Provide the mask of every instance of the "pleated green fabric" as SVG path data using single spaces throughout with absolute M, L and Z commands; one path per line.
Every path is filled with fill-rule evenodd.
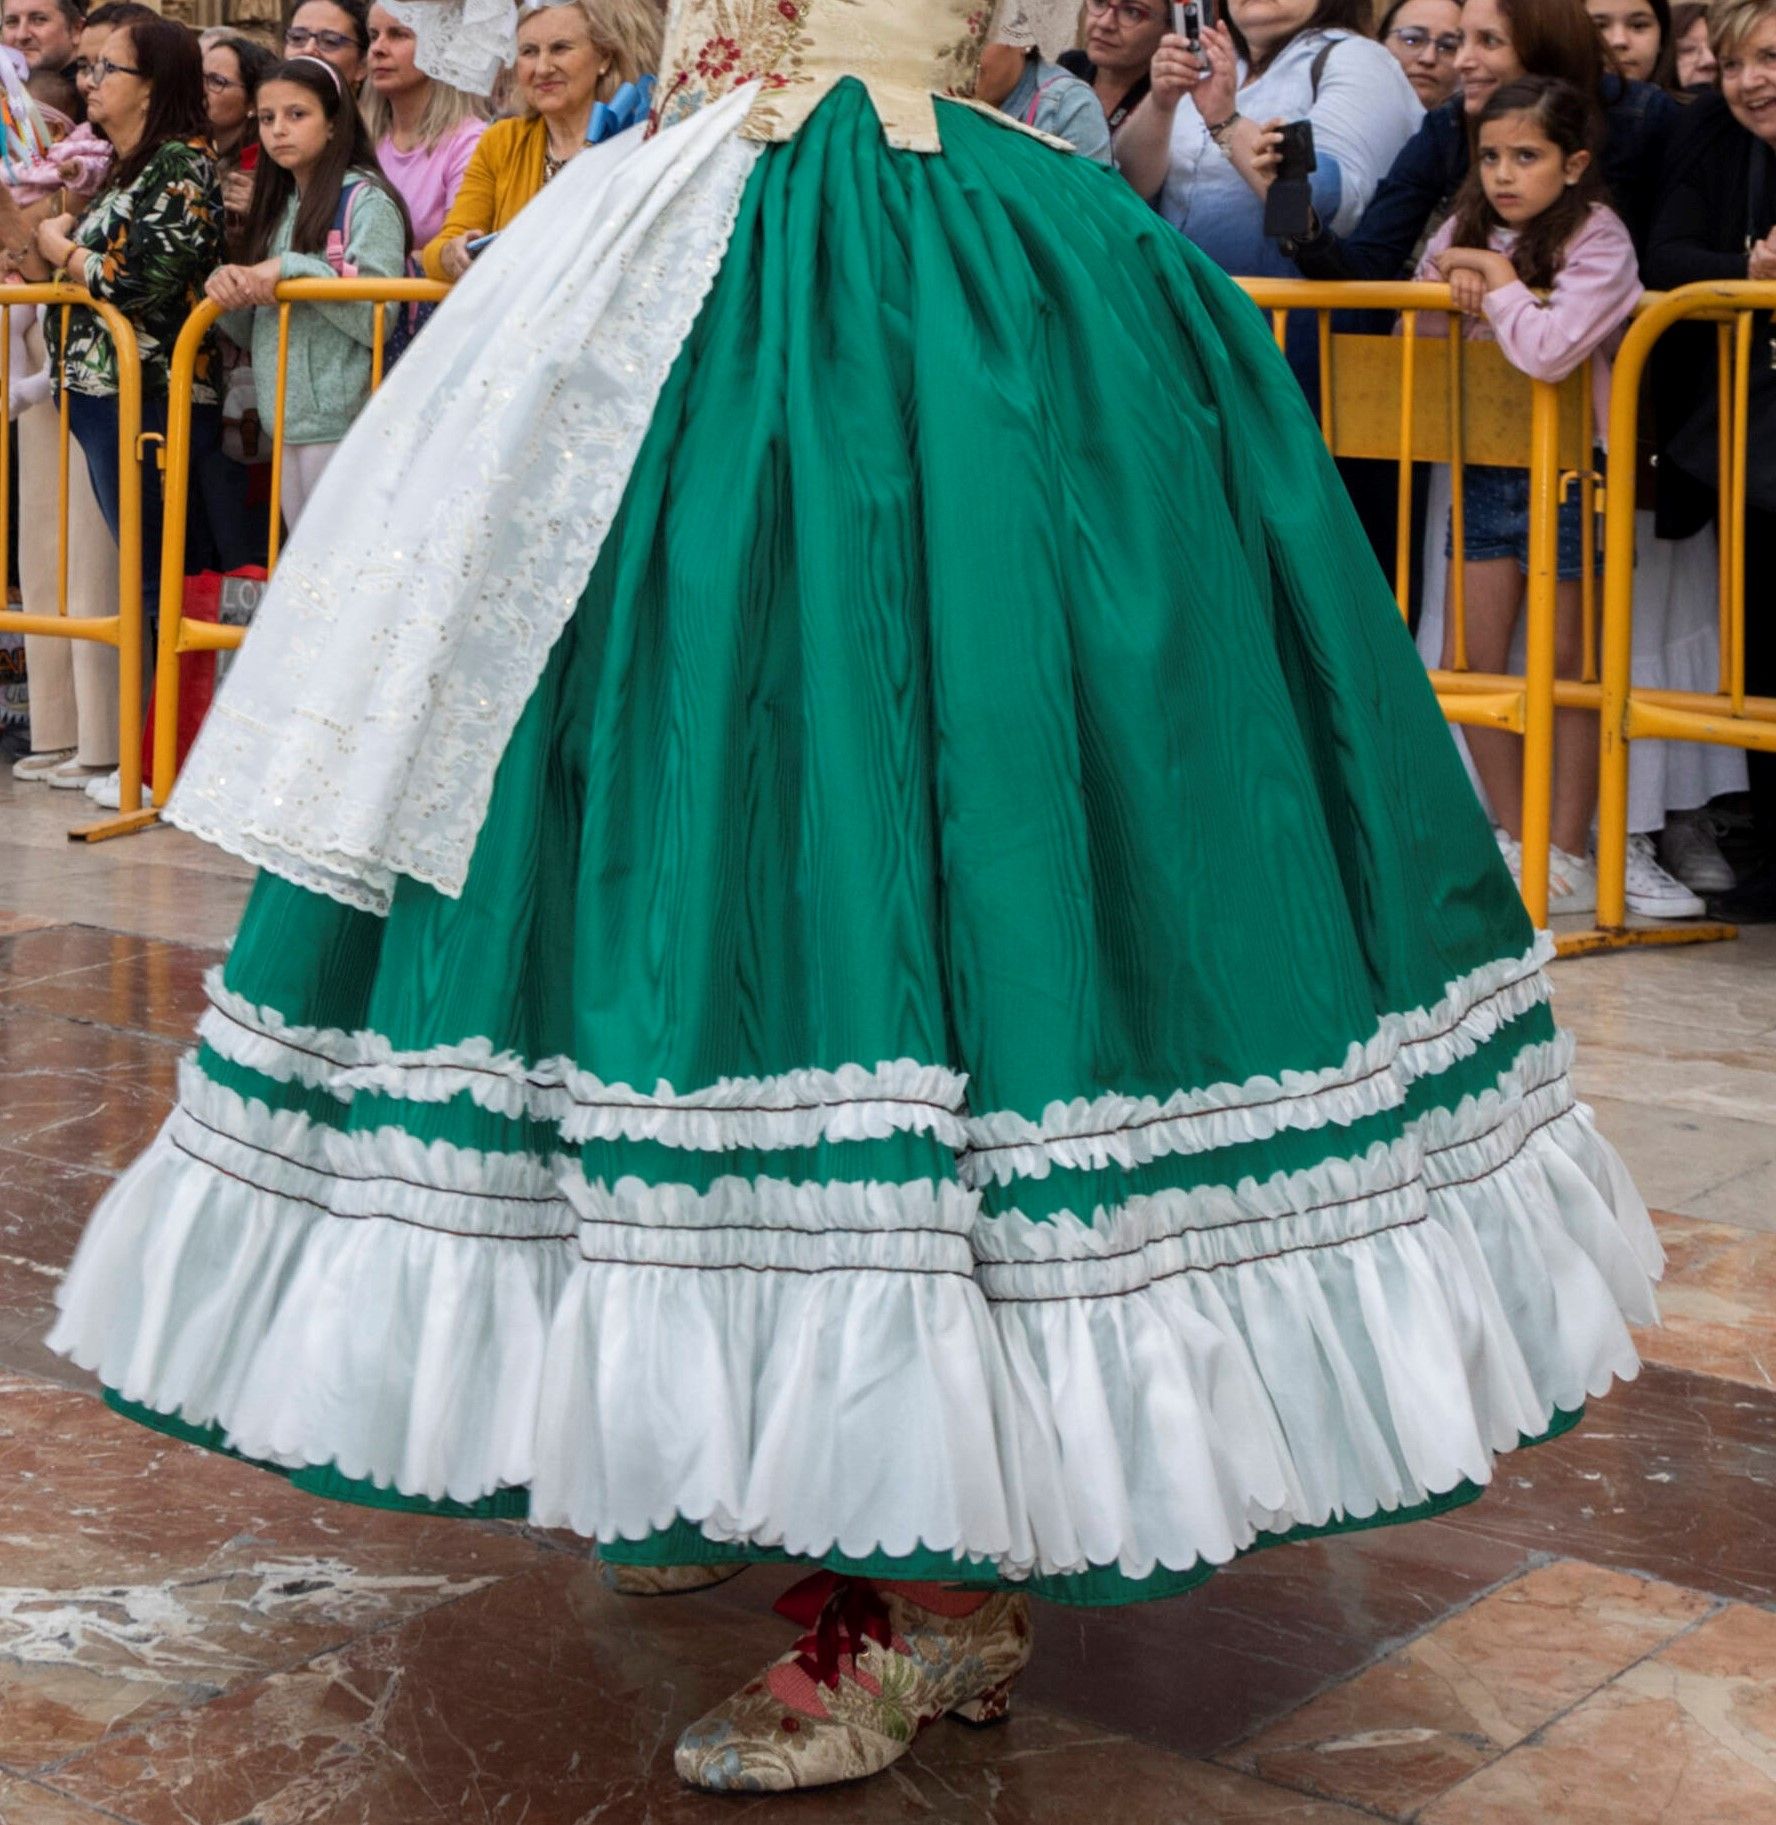
M 227 988 L 292 1026 L 376 1034 L 399 1054 L 479 1040 L 525 1061 L 565 1058 L 607 1083 L 647 1090 L 906 1059 L 966 1074 L 968 1109 L 1038 1116 L 1057 1100 L 1152 1096 L 1335 1065 L 1387 1015 L 1434 1006 L 1450 984 L 1530 949 L 1533 936 L 1317 430 L 1260 314 L 1114 175 L 947 105 L 941 157 L 889 151 L 861 87 L 844 84 L 792 141 L 761 152 L 714 291 L 666 386 L 610 537 L 510 743 L 461 899 L 403 880 L 384 920 L 262 877 L 226 966 Z M 619 1135 L 568 1145 L 547 1118 L 382 1086 L 345 1097 L 205 1046 L 203 1076 L 260 1103 L 348 1133 L 388 1129 L 494 1154 L 576 1158 L 591 1183 L 708 1188 L 721 1179 L 903 1185 L 955 1182 L 956 1150 L 927 1127 L 773 1148 L 688 1146 Z M 1397 1141 L 1419 1115 L 1484 1092 L 1555 1028 L 1537 1004 L 1413 1087 L 1403 1107 L 1130 1164 L 1068 1165 L 982 1187 L 985 1213 L 1112 1213 L 1147 1193 L 1266 1179 Z M 1109 1567 L 1035 1587 L 1092 1603 L 1171 1593 L 1207 1574 L 1203 1564 L 1130 1580 Z M 298 1473 L 318 1492 L 451 1512 L 514 1512 L 522 1490 L 436 1505 L 323 1470 Z M 731 1552 L 683 1518 L 611 1555 L 666 1560 Z M 987 1576 L 924 1551 L 867 1560 L 876 1574 Z M 1330 1523 L 1363 1526 L 1471 1498 L 1468 1482 L 1427 1504 Z M 133 1410 L 205 1443 L 222 1433 Z

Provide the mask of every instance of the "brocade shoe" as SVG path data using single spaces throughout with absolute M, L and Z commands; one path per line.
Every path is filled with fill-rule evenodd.
M 1027 1597 L 996 1592 L 965 1617 L 944 1616 L 887 1588 L 822 1572 L 790 1589 L 777 1604 L 779 1612 L 809 1628 L 789 1652 L 681 1735 L 674 1764 L 685 1783 L 712 1791 L 779 1791 L 851 1781 L 881 1772 L 904 1754 L 924 1726 L 947 1714 L 976 1725 L 994 1722 L 1006 1714 L 1011 1688 L 1030 1658 L 1033 1642 Z
M 606 1587 L 621 1595 L 651 1597 L 689 1594 L 719 1586 L 738 1576 L 746 1567 L 744 1562 L 711 1564 L 653 1565 L 629 1565 L 600 1560 L 600 1576 Z

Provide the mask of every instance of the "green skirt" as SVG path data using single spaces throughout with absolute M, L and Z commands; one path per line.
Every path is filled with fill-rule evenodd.
M 574 1527 L 619 1561 L 795 1558 L 883 1576 L 945 1576 L 1099 1604 L 1172 1593 L 1255 1544 L 1429 1513 L 1477 1493 L 1499 1452 L 1559 1429 L 1636 1361 L 1624 1319 L 1649 1317 L 1657 1248 L 1634 1189 L 1574 1098 L 1533 935 L 1316 428 L 1260 314 L 1115 176 L 951 106 L 939 157 L 889 151 L 861 88 L 842 85 L 794 140 L 761 152 L 715 287 L 664 390 L 613 529 L 507 750 L 461 898 L 404 880 L 385 919 L 261 878 L 162 1136 L 105 1201 L 69 1277 L 55 1339 L 148 1422 L 280 1469 L 323 1495 Z

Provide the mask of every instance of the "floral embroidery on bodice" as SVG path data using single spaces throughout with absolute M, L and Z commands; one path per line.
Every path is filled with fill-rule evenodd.
M 931 152 L 941 149 L 932 96 L 971 99 L 981 54 L 994 12 L 994 0 L 677 0 L 670 12 L 655 109 L 657 126 L 667 126 L 733 90 L 758 81 L 761 90 L 741 132 L 747 138 L 774 142 L 791 138 L 838 81 L 853 76 L 867 87 L 891 146 Z

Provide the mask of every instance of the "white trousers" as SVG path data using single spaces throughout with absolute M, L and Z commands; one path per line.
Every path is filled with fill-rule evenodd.
M 1717 685 L 1719 655 L 1717 547 L 1713 528 L 1678 543 L 1654 538 L 1651 512 L 1636 514 L 1632 676 L 1636 686 L 1712 692 Z M 1719 796 L 1747 789 L 1747 764 L 1743 750 L 1703 743 L 1640 739 L 1630 747 L 1629 828 L 1632 833 L 1655 833 L 1664 826 L 1668 813 L 1700 808 Z M 1448 466 L 1433 467 L 1423 554 L 1424 591 L 1416 644 L 1428 668 L 1441 664 L 1447 572 L 1445 549 L 1451 498 Z M 1521 620 L 1512 647 L 1511 665 L 1521 671 L 1524 659 L 1524 631 Z M 1469 756 L 1459 726 L 1450 727 L 1465 762 Z
M 73 749 L 81 765 L 110 768 L 118 764 L 118 663 L 115 649 L 95 642 L 50 636 L 25 637 L 32 747 L 37 753 Z M 23 412 L 17 421 L 19 469 L 19 564 L 22 605 L 26 613 L 54 615 L 58 598 L 59 410 L 48 400 Z M 118 594 L 117 547 L 96 502 L 80 446 L 71 443 L 68 471 L 68 612 L 72 618 L 115 614 Z M 45 359 L 40 338 L 33 329 L 27 344 L 38 365 Z
M 334 443 L 286 444 L 283 451 L 280 484 L 280 504 L 286 530 L 293 529 L 333 454 L 340 446 Z

